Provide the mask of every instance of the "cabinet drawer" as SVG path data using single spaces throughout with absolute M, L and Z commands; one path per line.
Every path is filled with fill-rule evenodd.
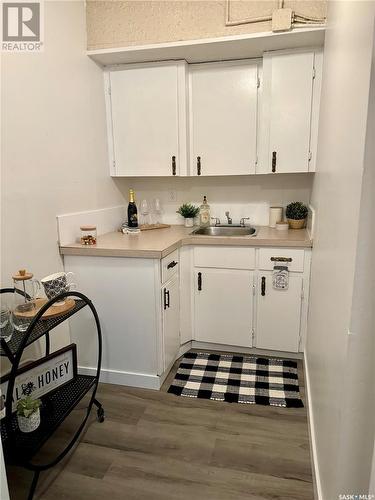
M 161 269 L 162 283 L 164 283 L 169 280 L 172 276 L 178 272 L 179 266 L 179 252 L 177 249 L 166 257 L 161 260 Z
M 304 249 L 294 249 L 272 248 L 259 248 L 259 257 L 258 268 L 262 270 L 272 270 L 274 266 L 274 263 L 271 259 L 275 257 L 292 258 L 291 262 L 288 263 L 288 267 L 290 271 L 295 272 L 304 272 Z
M 255 268 L 255 249 L 253 248 L 242 247 L 202 246 L 196 246 L 194 249 L 194 266 L 199 267 L 226 268 L 227 269 L 248 269 L 250 270 Z

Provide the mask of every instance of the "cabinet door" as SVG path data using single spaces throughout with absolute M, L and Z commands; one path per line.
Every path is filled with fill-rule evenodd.
M 249 61 L 236 61 L 195 65 L 189 69 L 190 91 L 191 157 L 190 175 L 239 175 L 255 173 L 256 150 L 257 110 L 257 64 Z
M 299 341 L 301 314 L 301 307 L 303 278 L 296 276 L 289 276 L 289 288 L 286 290 L 275 290 L 272 285 L 272 272 L 263 272 L 258 276 L 257 297 L 257 318 L 255 331 L 257 348 L 294 352 L 298 352 L 299 348 Z
M 309 168 L 312 109 L 314 67 L 314 52 L 302 52 L 298 51 L 291 53 L 269 53 L 264 55 L 263 64 L 263 79 L 261 129 L 261 166 L 257 173 L 307 172 Z
M 182 166 L 186 166 L 186 161 L 183 155 L 186 154 L 186 140 L 183 136 L 184 129 L 186 134 L 186 117 L 183 107 L 185 100 L 184 90 L 185 86 L 184 75 L 185 67 L 184 63 L 149 64 L 136 66 L 109 73 L 110 96 L 110 115 L 112 135 L 109 139 L 109 147 L 113 146 L 113 160 L 115 165 L 112 174 L 120 176 L 164 176 L 179 175 Z
M 253 293 L 253 281 L 254 275 L 253 271 L 204 268 L 196 268 L 195 273 L 195 301 L 194 324 L 195 340 L 205 342 L 251 347 L 252 343 Z
M 162 291 L 162 301 L 163 313 L 162 317 L 163 325 L 163 335 L 164 371 L 175 361 L 180 345 L 180 334 L 179 330 L 180 318 L 179 280 L 178 275 L 175 275 L 168 283 L 163 286 Z

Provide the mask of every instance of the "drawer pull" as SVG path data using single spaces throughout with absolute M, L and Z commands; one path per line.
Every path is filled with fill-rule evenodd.
M 293 259 L 292 258 L 282 257 L 272 257 L 269 259 L 273 262 L 292 262 Z
M 198 291 L 201 291 L 202 289 L 202 273 L 200 272 L 198 272 Z
M 176 174 L 176 156 L 172 156 L 172 175 L 175 176 Z
M 169 289 L 168 291 L 165 287 L 164 289 L 164 310 L 165 310 L 170 307 L 170 296 Z
M 175 267 L 178 263 L 179 262 L 172 260 L 174 261 L 170 262 L 167 266 L 167 269 L 170 269 Z
M 277 158 L 277 154 L 275 150 L 272 154 L 272 172 L 275 173 L 276 171 Z
M 200 176 L 201 174 L 201 157 L 199 156 L 197 156 L 197 175 Z
M 265 296 L 266 288 L 266 277 L 263 276 L 261 279 L 261 295 L 264 296 Z

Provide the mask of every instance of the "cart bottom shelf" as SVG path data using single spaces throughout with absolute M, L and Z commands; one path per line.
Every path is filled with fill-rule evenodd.
M 78 374 L 76 378 L 54 392 L 53 394 L 45 396 L 42 400 L 43 404 L 41 408 L 41 423 L 37 430 L 30 433 L 23 433 L 19 431 L 15 413 L 12 417 L 11 428 L 12 426 L 12 436 L 8 435 L 5 425 L 5 418 L 1 422 L 1 437 L 6 459 L 13 463 L 30 461 L 42 446 L 46 442 L 75 407 L 94 385 L 96 382 L 96 377 Z

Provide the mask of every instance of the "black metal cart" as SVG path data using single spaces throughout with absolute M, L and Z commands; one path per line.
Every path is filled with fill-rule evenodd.
M 100 375 L 102 352 L 102 340 L 100 323 L 96 309 L 90 300 L 81 292 L 69 291 L 59 295 L 42 306 L 33 319 L 25 332 L 16 332 L 8 342 L 1 338 L 1 346 L 0 355 L 8 358 L 11 364 L 6 395 L 5 416 L 1 421 L 1 436 L 5 459 L 7 463 L 23 467 L 34 472 L 33 479 L 28 497 L 31 500 L 36 488 L 40 473 L 54 466 L 65 457 L 79 437 L 86 424 L 93 405 L 97 406 L 97 417 L 100 423 L 104 421 L 104 409 L 96 397 L 96 393 Z M 82 375 L 78 374 L 70 381 L 53 392 L 42 397 L 41 418 L 40 426 L 34 431 L 30 433 L 19 432 L 16 414 L 12 412 L 12 398 L 15 381 L 24 349 L 37 340 L 45 338 L 45 356 L 50 355 L 50 331 L 86 306 L 90 309 L 94 317 L 97 332 L 98 350 L 98 361 L 95 375 Z M 86 413 L 78 428 L 66 447 L 57 457 L 45 464 L 33 464 L 33 459 L 40 449 L 90 390 L 92 390 Z M 67 297 L 74 298 L 75 302 L 74 308 L 56 317 L 48 319 L 41 319 L 42 315 L 56 302 L 60 301 Z M 1 294 L 14 292 L 13 288 L 5 288 L 0 290 Z

